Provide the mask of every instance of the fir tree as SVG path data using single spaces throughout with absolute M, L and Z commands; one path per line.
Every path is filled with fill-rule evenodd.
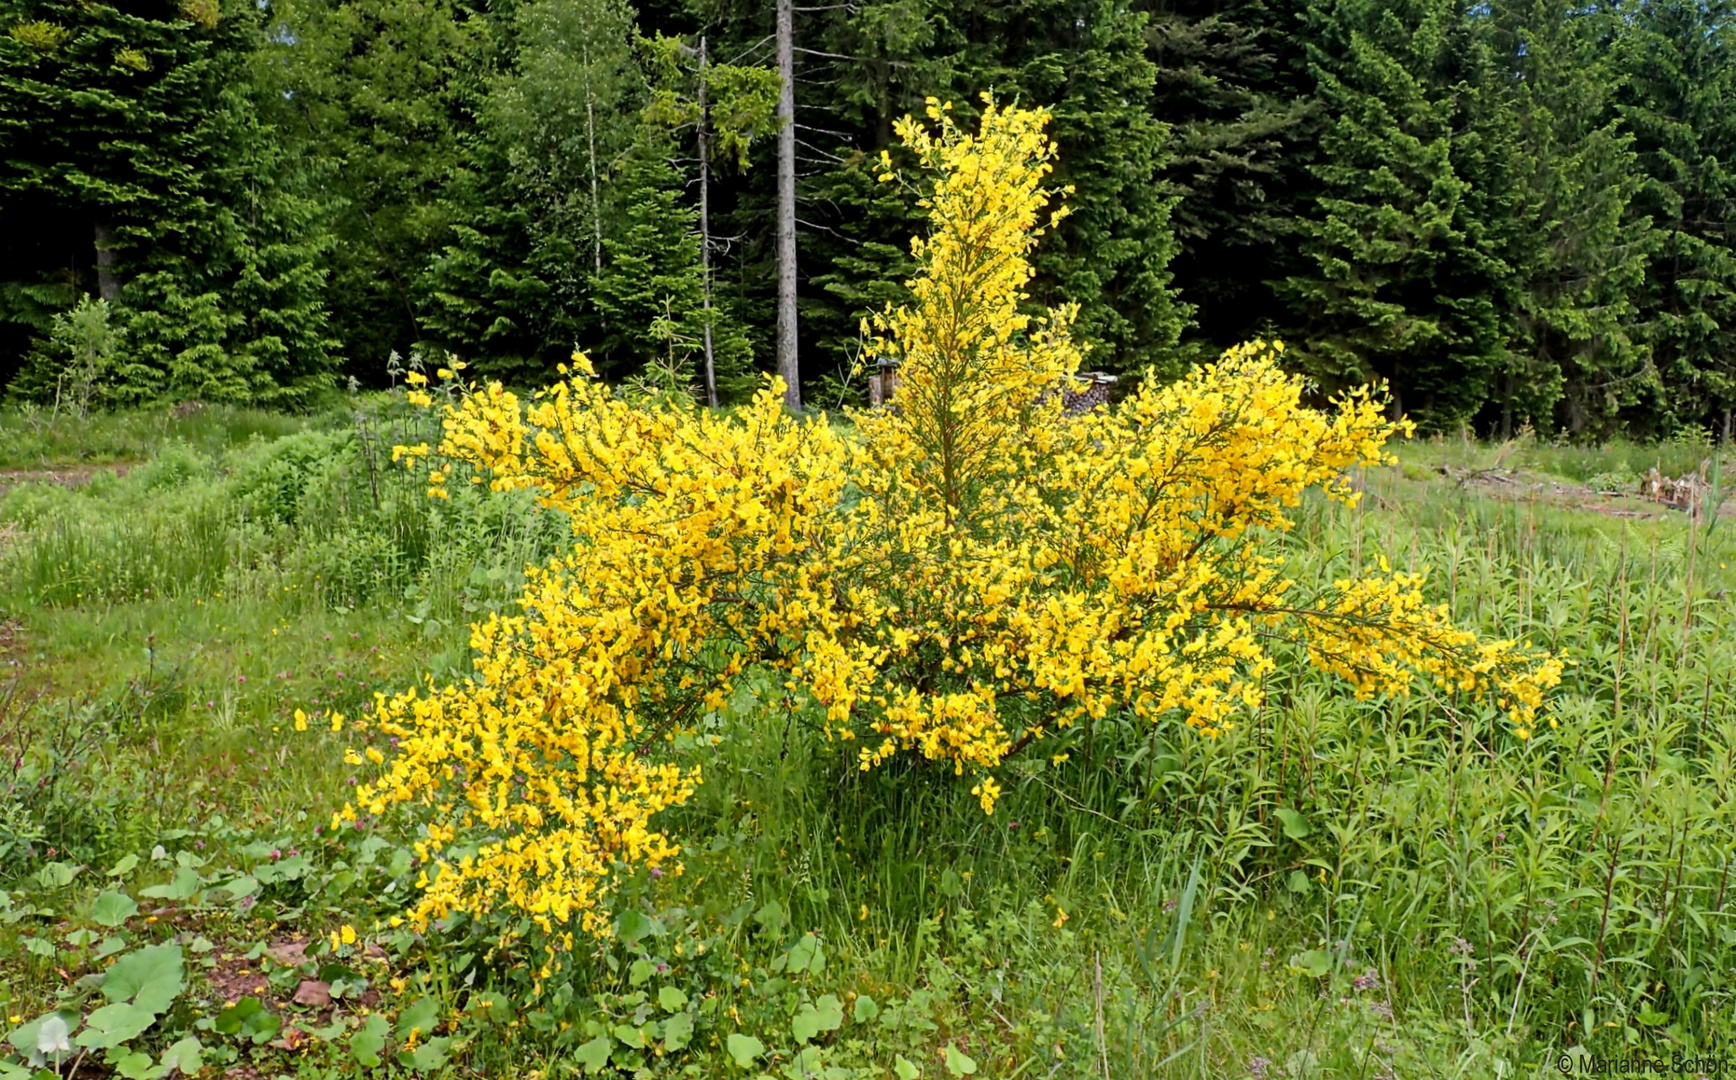
M 0 46 L 0 218 L 7 235 L 14 295 L 36 296 L 45 282 L 62 285 L 62 300 L 89 291 L 118 304 L 116 317 L 125 327 L 126 351 L 113 367 L 117 396 L 139 399 L 167 395 L 291 404 L 328 380 L 331 357 L 314 205 L 301 190 L 308 175 L 275 153 L 275 134 L 258 121 L 254 89 L 242 76 L 261 35 L 258 8 L 249 4 L 225 12 L 212 0 L 193 0 L 157 19 L 107 6 L 44 0 L 21 11 Z
M 825 359 L 806 364 L 814 382 L 824 384 L 813 398 L 822 408 L 867 401 L 864 373 L 853 370 L 861 350 L 860 326 L 863 316 L 903 302 L 916 267 L 909 250 L 909 238 L 923 231 L 921 212 L 906 190 L 878 181 L 876 164 L 882 151 L 902 154 L 891 127 L 901 115 L 921 112 L 925 95 L 942 93 L 949 62 L 936 47 L 936 22 L 913 0 L 872 0 L 846 8 L 802 15 L 797 30 L 819 55 L 797 53 L 798 73 L 808 77 L 802 93 L 807 127 L 802 134 L 805 170 L 798 190 L 802 222 L 810 226 L 802 237 L 803 281 L 801 328 L 810 351 Z M 750 191 L 747 212 L 737 218 L 744 233 L 756 225 Z
M 1475 52 L 1461 10 L 1453 0 L 1414 0 L 1392 5 L 1365 0 L 1324 0 L 1309 11 L 1311 62 L 1324 115 L 1318 163 L 1310 167 L 1319 185 L 1312 212 L 1301 225 L 1302 251 L 1313 263 L 1311 271 L 1293 275 L 1280 286 L 1300 320 L 1299 360 L 1329 389 L 1380 377 L 1391 385 L 1395 410 L 1408 410 L 1439 427 L 1470 418 L 1487 399 L 1493 377 L 1507 359 L 1493 302 L 1509 270 L 1488 243 L 1486 224 L 1474 218 L 1473 184 L 1462 173 L 1455 152 L 1466 149 L 1459 130 L 1469 113 L 1470 91 L 1464 77 Z
M 1501 431 L 1510 433 L 1515 414 L 1547 428 L 1555 419 L 1570 431 L 1609 430 L 1624 408 L 1654 398 L 1655 374 L 1636 329 L 1635 299 L 1656 240 L 1648 219 L 1629 212 L 1642 180 L 1634 151 L 1615 111 L 1612 91 L 1621 79 L 1609 61 L 1609 35 L 1616 30 L 1599 12 L 1574 7 L 1561 0 L 1519 0 L 1495 4 L 1487 21 L 1504 67 L 1520 138 L 1515 147 L 1526 212 L 1514 222 L 1506 255 L 1513 271 L 1511 348 L 1519 359 L 1496 392 L 1502 408 Z
M 1633 213 L 1649 217 L 1661 235 L 1636 301 L 1662 389 L 1657 416 L 1635 415 L 1635 425 L 1656 430 L 1678 423 L 1720 425 L 1736 404 L 1736 8 L 1723 0 L 1659 0 L 1626 5 L 1622 10 L 1625 32 L 1615 58 L 1625 77 L 1618 90 L 1623 123 L 1631 131 L 1644 179 L 1634 201 Z

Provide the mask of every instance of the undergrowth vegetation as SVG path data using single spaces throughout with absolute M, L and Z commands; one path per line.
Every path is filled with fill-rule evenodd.
M 58 607 L 80 603 L 117 604 L 151 598 L 288 595 L 317 607 L 358 608 L 379 600 L 414 598 L 422 616 L 450 620 L 503 602 L 524 564 L 538 560 L 564 532 L 557 519 L 528 516 L 529 499 L 493 498 L 465 491 L 455 500 L 436 502 L 392 464 L 390 446 L 419 434 L 426 422 L 417 411 L 387 398 L 358 403 L 350 415 L 326 416 L 324 424 L 214 452 L 180 440 L 165 441 L 147 461 L 122 470 L 96 470 L 82 484 L 26 483 L 11 491 L 0 511 L 0 522 L 29 534 L 30 542 L 11 553 L 5 587 L 26 604 Z
M 69 411 L 32 406 L 0 411 L 0 470 L 58 469 L 146 461 L 169 445 L 181 443 L 208 455 L 242 447 L 255 438 L 273 439 L 311 427 L 342 423 L 342 412 L 329 408 L 313 416 L 193 402 L 179 407 L 92 414 L 83 418 Z
M 630 914 L 581 980 L 524 1010 L 538 959 L 450 929 L 418 935 L 398 926 L 418 874 L 413 850 L 368 822 L 334 837 L 323 825 L 349 770 L 321 709 L 363 716 L 372 690 L 399 690 L 440 651 L 459 670 L 463 639 L 416 624 L 418 601 L 394 598 L 357 612 L 296 601 L 293 591 L 44 607 L 12 590 L 5 605 L 27 628 L 12 647 L 25 672 L 0 735 L 20 763 L 1 777 L 7 843 L 0 1011 L 30 1022 L 118 952 L 154 942 L 181 944 L 186 968 L 178 1018 L 133 1040 L 158 1056 L 193 1030 L 216 1063 L 226 1054 L 280 1073 L 358 1072 L 399 1042 L 400 1020 L 426 999 L 438 1006 L 441 1066 L 467 1073 L 569 1064 L 602 1034 L 660 1031 L 647 1059 L 707 1076 L 735 1073 L 733 1047 L 776 1075 L 816 1041 L 836 1060 L 913 1065 L 945 1077 L 948 1046 L 990 1075 L 1102 1075 L 1241 1076 L 1270 1061 L 1268 1075 L 1365 1076 L 1520 1075 L 1559 1052 L 1702 1052 L 1731 1036 L 1730 844 L 1736 734 L 1726 535 L 1674 521 L 1632 521 L 1457 489 L 1383 468 L 1364 475 L 1370 499 L 1357 509 L 1309 501 L 1286 543 L 1298 576 L 1322 583 L 1376 551 L 1437 568 L 1429 587 L 1462 625 L 1527 636 L 1574 659 L 1535 738 L 1492 745 L 1449 695 L 1358 703 L 1296 665 L 1280 664 L 1263 707 L 1215 742 L 1112 719 L 1013 769 L 993 818 L 948 777 L 908 764 L 862 774 L 795 723 L 775 682 L 745 683 L 714 721 L 723 739 L 694 798 L 663 822 L 683 843 L 683 878 L 639 879 L 622 900 Z M 288 1041 L 196 1026 L 250 996 L 302 1037 Z M 693 1034 L 669 1050 L 666 1000 L 691 1002 Z M 328 982 L 334 1005 L 295 1005 L 303 980 Z M 294 708 L 307 709 L 314 734 L 293 732 Z M 357 943 L 320 944 L 347 925 Z
M 694 577 L 655 578 L 710 535 L 668 526 L 625 563 L 643 575 L 558 581 L 549 561 L 610 570 L 604 526 L 652 522 L 659 490 L 584 478 L 534 506 L 535 483 L 464 484 L 461 463 L 428 453 L 436 478 L 394 465 L 391 447 L 439 443 L 431 416 L 403 392 L 360 399 L 316 422 L 245 442 L 164 443 L 138 466 L 73 487 L 25 482 L 0 499 L 11 533 L 0 556 L 1 655 L 15 673 L 0 710 L 0 1077 L 239 1075 L 913 1077 L 1513 1077 L 1596 1059 L 1716 1060 L 1736 1034 L 1730 838 L 1736 834 L 1736 662 L 1728 526 L 1679 516 L 1615 516 L 1557 500 L 1548 489 L 1444 483 L 1431 466 L 1481 464 L 1504 451 L 1449 442 L 1409 444 L 1400 466 L 1353 453 L 1339 499 L 1316 492 L 1244 531 L 1296 597 L 1338 597 L 1350 582 L 1412 574 L 1442 626 L 1565 660 L 1538 713 L 1509 718 L 1483 685 L 1386 679 L 1359 696 L 1308 654 L 1319 638 L 1258 635 L 1263 663 L 1213 733 L 1119 699 L 1010 750 L 1032 721 L 1009 710 L 1004 750 L 986 765 L 845 715 L 808 683 L 786 624 L 714 623 L 763 635 L 748 663 L 703 640 L 664 691 L 604 700 L 621 712 L 699 701 L 665 726 L 618 720 L 610 782 L 651 782 L 620 762 L 699 764 L 703 779 L 648 818 L 669 848 L 641 861 L 604 836 L 590 935 L 526 895 L 425 907 L 442 870 L 493 843 L 537 835 L 575 786 L 570 764 L 526 754 L 489 792 L 504 809 L 463 837 L 443 800 L 471 795 L 430 781 L 377 810 L 366 787 L 405 758 L 485 773 L 511 708 L 465 680 L 474 654 L 527 681 L 552 664 L 489 615 L 590 595 L 634 598 L 643 625 L 694 610 Z M 773 407 L 717 420 L 689 449 L 745 462 L 802 436 L 870 456 L 878 423 L 804 430 Z M 921 537 L 910 529 L 854 567 L 859 595 L 962 586 L 921 560 Z M 942 553 L 968 546 L 945 531 L 996 488 L 923 502 L 945 470 L 919 468 L 901 519 L 937 529 Z M 968 683 L 931 626 L 900 627 L 930 652 L 854 678 Z M 586 415 L 646 438 L 683 421 L 577 382 Z M 483 393 L 456 415 L 502 420 L 447 430 L 499 437 L 521 414 Z M 469 702 L 473 733 L 405 719 L 429 701 Z M 1526 448 L 1532 468 L 1606 472 L 1578 452 Z M 1281 404 L 1277 372 L 1248 363 L 1225 368 Z M 822 624 L 835 643 L 884 647 L 858 621 Z M 706 594 L 712 606 L 766 604 L 770 587 Z M 895 746 L 870 769 L 856 752 L 871 734 Z M 571 604 L 569 637 L 604 607 Z M 1117 497 L 1080 479 L 1076 503 Z M 1685 458 L 1711 448 L 1687 444 L 1650 451 Z M 725 678 L 682 685 L 703 664 Z

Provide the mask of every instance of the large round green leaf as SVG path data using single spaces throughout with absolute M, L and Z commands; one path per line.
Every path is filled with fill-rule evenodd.
M 131 1003 L 121 1002 L 100 1007 L 86 1018 L 86 1025 L 74 1041 L 79 1046 L 92 1049 L 104 1049 L 120 1045 L 141 1034 L 155 1022 L 156 1014 Z
M 178 945 L 165 944 L 145 947 L 122 956 L 109 970 L 100 990 L 111 1003 L 130 1002 L 153 1016 L 163 1013 L 183 988 L 182 951 Z
M 93 905 L 90 916 L 100 925 L 111 928 L 117 928 L 138 913 L 138 904 L 123 893 L 111 890 L 99 895 Z

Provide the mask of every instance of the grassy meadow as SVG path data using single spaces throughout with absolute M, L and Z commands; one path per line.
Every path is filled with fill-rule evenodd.
M 1153 1078 L 1519 1077 L 1621 1057 L 1677 1060 L 1710 1077 L 1736 1070 L 1736 527 L 1596 491 L 1652 468 L 1679 476 L 1714 452 L 1702 443 L 1594 448 L 1414 440 L 1397 467 L 1368 470 L 1356 509 L 1311 500 L 1281 543 L 1302 580 L 1333 580 L 1384 555 L 1396 568 L 1430 569 L 1430 591 L 1465 626 L 1492 637 L 1525 636 L 1573 661 L 1537 733 L 1524 741 L 1490 709 L 1423 686 L 1408 698 L 1359 701 L 1294 655 L 1266 682 L 1266 703 L 1220 739 L 1105 719 L 1009 764 L 1006 793 L 992 817 L 944 769 L 909 762 L 866 773 L 789 718 L 803 703 L 749 678 L 694 738 L 716 735 L 696 798 L 663 817 L 685 846 L 681 873 L 631 879 L 608 947 L 579 943 L 564 972 L 460 919 L 418 936 L 398 919 L 418 879 L 413 839 L 397 820 L 330 821 L 356 776 L 328 714 L 365 715 L 373 694 L 465 674 L 470 620 L 511 603 L 523 568 L 569 543 L 566 524 L 517 495 L 465 489 L 443 502 L 391 464 L 391 445 L 428 438 L 426 415 L 379 394 L 300 419 L 221 408 L 88 419 L 0 416 L 0 617 L 0 928 L 0 1076 L 479 1076 Z

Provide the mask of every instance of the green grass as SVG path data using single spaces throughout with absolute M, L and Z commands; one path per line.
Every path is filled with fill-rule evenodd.
M 1718 447 L 1707 436 L 1653 444 L 1619 440 L 1595 446 L 1568 441 L 1546 442 L 1526 433 L 1501 443 L 1484 443 L 1461 437 L 1439 436 L 1420 438 L 1396 446 L 1401 459 L 1414 463 L 1445 464 L 1464 469 L 1506 468 L 1523 470 L 1582 484 L 1604 477 L 1641 477 L 1655 467 L 1665 478 L 1691 474 L 1705 464 L 1710 474 L 1710 463 L 1719 453 Z M 1727 466 L 1732 459 L 1727 448 L 1722 455 Z
M 20 688 L 0 709 L 0 744 L 18 765 L 0 775 L 0 1015 L 34 1018 L 103 966 L 101 938 L 182 943 L 190 969 L 178 1011 L 136 1041 L 154 1056 L 183 1031 L 199 1035 L 210 1066 L 251 1065 L 267 1076 L 368 1073 L 365 1007 L 398 1022 L 431 1000 L 443 1038 L 378 1067 L 399 1074 L 582 1075 L 598 1045 L 656 1076 L 830 1076 L 965 1075 L 997 1077 L 1476 1077 L 1536 1075 L 1563 1053 L 1665 1057 L 1728 1045 L 1735 1032 L 1736 641 L 1729 531 L 1573 509 L 1530 487 L 1457 486 L 1432 467 L 1506 464 L 1577 480 L 1660 461 L 1669 473 L 1704 448 L 1507 448 L 1425 441 L 1404 448 L 1405 467 L 1371 471 L 1360 508 L 1308 502 L 1285 544 L 1303 581 L 1328 581 L 1385 553 L 1398 567 L 1431 568 L 1431 590 L 1461 623 L 1493 636 L 1526 636 L 1574 660 L 1537 737 L 1520 741 L 1489 708 L 1422 687 L 1408 699 L 1356 701 L 1293 658 L 1267 684 L 1268 703 L 1219 741 L 1112 720 L 1067 734 L 1009 768 L 1008 792 L 992 818 L 943 770 L 909 763 L 864 774 L 798 722 L 772 680 L 748 681 L 711 727 L 701 792 L 663 822 L 686 846 L 682 876 L 633 878 L 617 907 L 646 913 L 606 948 L 579 948 L 546 980 L 538 957 L 463 919 L 424 939 L 390 923 L 416 875 L 396 822 L 327 828 L 353 777 L 324 713 L 363 714 L 371 694 L 463 672 L 468 618 L 510 602 L 520 565 L 558 549 L 565 531 L 515 498 L 467 492 L 443 505 L 391 468 L 383 448 L 414 433 L 414 419 L 375 399 L 351 416 L 240 438 L 214 434 L 150 443 L 140 467 L 75 488 L 22 485 L 0 500 L 0 519 L 16 530 L 0 563 L 0 596 Z M 291 1051 L 201 1022 L 249 993 L 313 1034 Z M 303 967 L 258 955 L 265 943 L 312 939 L 345 924 L 385 950 L 377 957 L 343 946 Z M 364 980 L 374 997 L 334 1014 L 290 1003 L 301 978 Z M 628 1051 L 621 1029 L 669 1035 L 676 1012 L 691 1017 L 691 1040 L 671 1050 Z M 139 898 L 145 912 L 110 929 L 95 906 L 105 889 Z M 731 1060 L 750 1035 L 765 1052 L 749 1071 Z M 310 731 L 293 731 L 294 709 L 314 714 Z
M 47 410 L 0 410 L 0 470 L 71 469 L 86 466 L 145 461 L 170 444 L 187 445 L 207 454 L 218 454 L 258 438 L 274 439 L 314 426 L 328 426 L 343 415 L 333 408 L 309 417 L 226 405 L 168 407 L 99 414 L 84 419 Z

